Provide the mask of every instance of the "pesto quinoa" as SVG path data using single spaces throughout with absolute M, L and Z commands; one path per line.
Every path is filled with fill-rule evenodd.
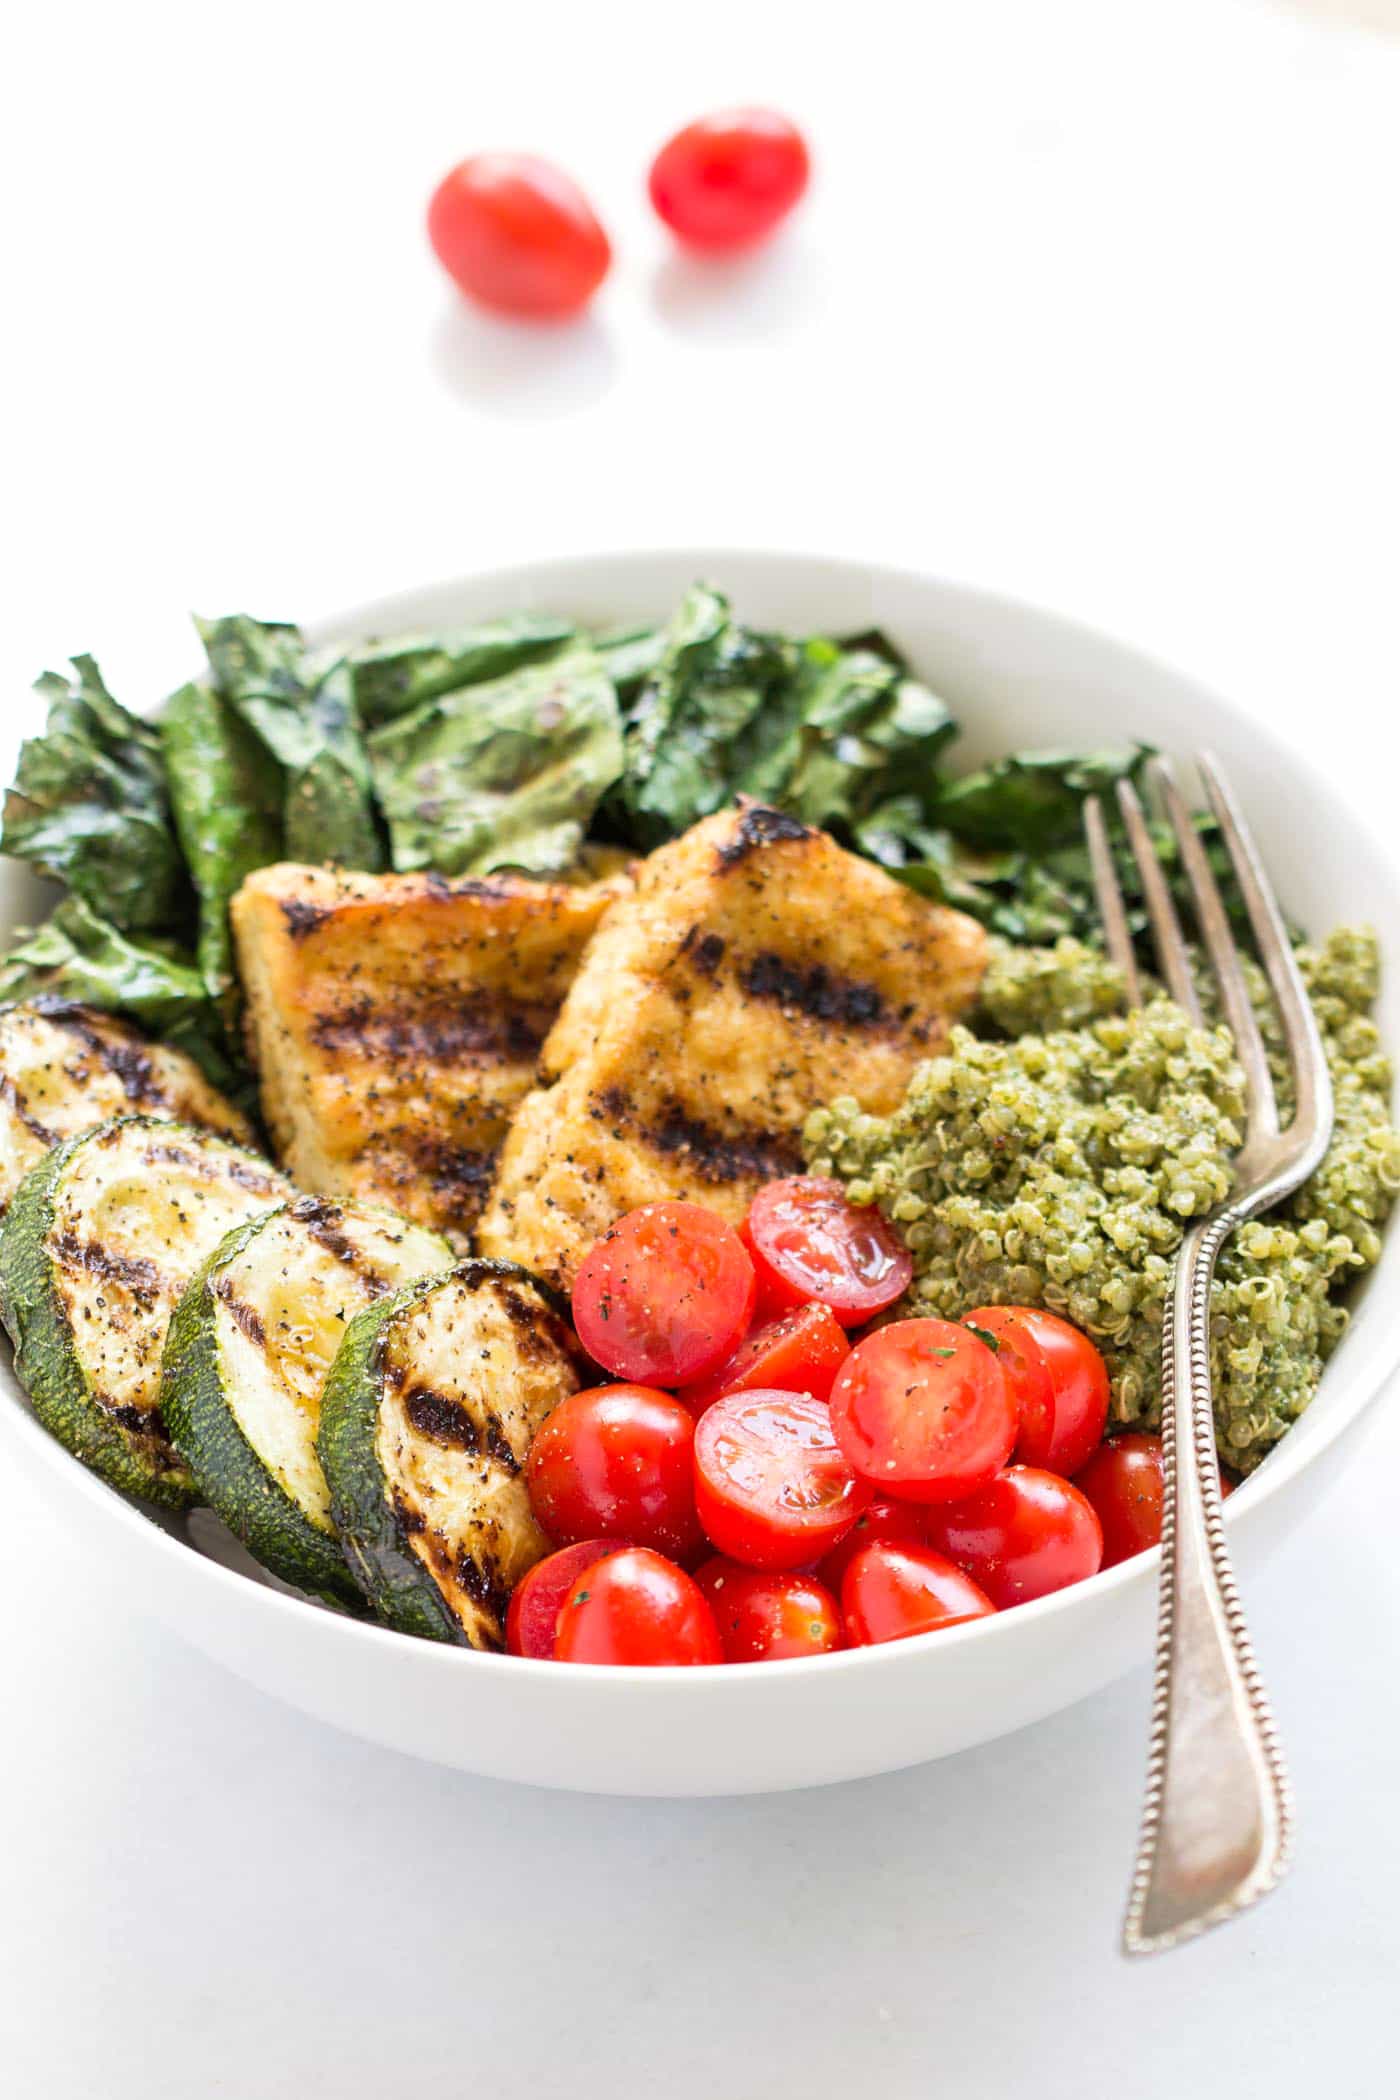
M 1243 1128 L 1244 1085 L 1224 1026 L 1197 1027 L 1163 994 L 1135 1011 L 1121 1011 L 1122 983 L 1102 953 L 1067 937 L 1048 950 L 995 943 L 974 1032 L 955 1027 L 948 1052 L 918 1068 L 901 1108 L 885 1119 L 867 1115 L 849 1098 L 813 1112 L 803 1134 L 810 1171 L 838 1177 L 857 1204 L 877 1204 L 902 1233 L 915 1261 L 915 1281 L 897 1312 L 956 1318 L 980 1303 L 1039 1304 L 1063 1314 L 1099 1342 L 1111 1373 L 1113 1416 L 1120 1425 L 1156 1426 L 1160 1415 L 1161 1327 L 1173 1262 L 1186 1225 L 1225 1197 Z M 1380 1257 L 1380 1231 L 1400 1185 L 1400 1142 L 1389 1115 L 1391 1072 L 1371 1016 L 1380 978 L 1376 937 L 1367 929 L 1344 929 L 1298 955 L 1331 1066 L 1337 1105 L 1335 1138 L 1316 1176 L 1285 1205 L 1236 1233 L 1223 1252 L 1214 1289 L 1213 1352 L 1219 1449 L 1229 1466 L 1248 1473 L 1306 1407 L 1347 1322 L 1346 1288 Z M 1287 1114 L 1286 1067 L 1272 1010 L 1257 972 L 1256 997 Z

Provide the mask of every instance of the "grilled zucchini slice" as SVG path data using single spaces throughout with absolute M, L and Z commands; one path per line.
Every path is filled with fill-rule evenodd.
M 381 1619 L 403 1631 L 478 1648 L 500 1648 L 510 1591 L 549 1545 L 532 1516 L 522 1469 L 533 1435 L 550 1410 L 580 1385 L 585 1364 L 560 1300 L 515 1264 L 470 1259 L 442 1278 L 411 1286 L 359 1314 L 349 1328 L 324 1388 L 319 1446 L 343 1549 Z
M 363 1602 L 340 1548 L 316 1443 L 322 1386 L 353 1315 L 397 1287 L 448 1269 L 455 1257 L 444 1239 L 390 1212 L 307 1197 L 241 1224 L 224 1239 L 185 1291 L 174 1314 L 165 1345 L 160 1406 L 175 1447 L 187 1463 L 204 1498 L 260 1563 L 294 1586 L 331 1603 L 355 1606 Z
M 174 1307 L 194 1272 L 233 1227 L 291 1195 L 289 1185 L 263 1159 L 203 1131 L 164 1119 L 137 1117 L 105 1122 L 50 1151 L 20 1184 L 0 1232 L 0 1313 L 15 1345 L 16 1371 L 43 1423 L 83 1462 L 124 1492 L 178 1508 L 196 1499 L 193 1480 L 169 1440 L 159 1406 L 161 1353 Z
M 239 1143 L 251 1144 L 253 1133 L 244 1116 L 208 1082 L 185 1053 L 150 1041 L 121 1018 L 69 1001 L 44 998 L 0 1008 L 0 1215 L 9 1204 L 21 1180 L 55 1144 L 109 1119 L 134 1113 L 155 1114 L 211 1129 Z

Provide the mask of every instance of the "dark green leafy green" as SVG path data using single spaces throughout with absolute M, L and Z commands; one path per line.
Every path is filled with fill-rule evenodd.
M 564 873 L 575 859 L 595 810 L 622 770 L 622 731 L 614 689 L 595 650 L 578 640 L 567 651 L 498 680 L 463 687 L 372 733 L 369 743 L 376 792 L 389 826 L 393 863 L 397 869 L 432 868 L 448 874 L 482 873 L 508 865 L 536 873 Z
M 1014 941 L 1048 945 L 1065 933 L 1093 940 L 1099 932 L 1097 908 L 1085 861 L 1083 882 L 1062 880 L 1049 864 L 1020 853 L 979 852 L 944 832 L 934 834 L 922 859 L 890 868 L 903 882 L 929 896 L 963 910 L 997 932 Z M 1134 893 L 1129 905 L 1129 921 L 1135 934 L 1146 927 L 1134 872 L 1124 886 Z
M 1035 886 L 1025 885 L 1029 903 L 1047 916 L 1055 911 L 1074 921 L 1065 929 L 1097 940 L 1100 928 L 1088 852 L 1081 834 L 1047 852 L 1031 869 Z M 1148 931 L 1149 921 L 1141 882 L 1123 828 L 1105 804 L 1106 814 L 1110 814 L 1110 843 L 1126 905 L 1129 928 L 1138 939 L 1143 964 L 1154 967 Z M 1198 812 L 1194 821 L 1230 918 L 1241 935 L 1249 935 L 1248 916 L 1218 824 L 1212 816 Z M 1192 914 L 1190 890 L 1174 835 L 1166 822 L 1148 819 L 1157 858 L 1162 865 L 1174 900 L 1188 925 Z M 1032 930 L 1014 937 L 1039 941 L 1046 936 Z
M 1122 778 L 1139 785 L 1150 750 L 1141 745 L 1083 753 L 1052 750 L 1012 754 L 941 786 L 930 807 L 914 812 L 903 797 L 876 811 L 859 836 L 861 847 L 919 890 L 963 909 L 1009 939 L 1049 943 L 1064 933 L 1088 938 L 1098 932 L 1098 913 L 1082 830 L 1084 801 L 1100 794 L 1122 868 L 1135 932 L 1146 923 L 1138 909 L 1140 886 L 1117 819 L 1112 790 Z
M 261 740 L 221 696 L 204 685 L 190 683 L 171 696 L 160 722 L 160 736 L 174 824 L 199 900 L 197 961 L 206 991 L 233 1025 L 237 1007 L 237 983 L 227 907 L 248 873 L 279 858 L 283 853 L 282 771 Z
M 726 598 L 706 585 L 691 589 L 666 631 L 664 654 L 635 699 L 627 724 L 625 773 L 618 798 L 619 817 L 631 842 L 648 850 L 731 800 L 751 759 L 787 727 L 787 717 L 770 727 L 771 715 L 794 664 L 791 649 L 781 638 L 758 633 L 733 620 Z
M 836 645 L 847 653 L 863 652 L 878 655 L 900 670 L 907 671 L 910 667 L 906 658 L 894 642 L 878 627 L 870 628 L 838 637 Z
M 468 685 L 499 678 L 527 664 L 551 657 L 573 641 L 577 629 L 568 621 L 525 613 L 442 632 L 371 640 L 346 651 L 358 717 L 367 730 L 414 711 L 425 702 Z
M 940 826 L 972 846 L 997 849 L 1014 848 L 1035 856 L 1079 837 L 1084 800 L 1089 796 L 1112 791 L 1120 779 L 1139 780 L 1150 750 L 1144 745 L 1124 749 L 1081 752 L 1050 750 L 1011 754 L 945 785 L 937 799 L 936 817 Z
M 884 655 L 865 648 L 849 649 L 819 638 L 803 644 L 782 713 L 788 717 L 783 735 L 748 765 L 740 790 L 784 808 L 811 824 L 854 839 L 870 811 L 885 799 L 902 795 L 922 810 L 933 806 L 940 791 L 936 765 L 942 749 L 956 736 L 957 726 L 942 700 Z
M 856 830 L 856 845 L 916 890 L 969 912 L 993 930 L 1015 941 L 1044 944 L 1064 934 L 1095 941 L 1101 929 L 1083 826 L 1083 804 L 1090 795 L 1100 795 L 1131 932 L 1144 938 L 1149 924 L 1141 884 L 1112 792 L 1120 778 L 1141 789 L 1150 747 L 1136 746 L 1122 751 L 1018 753 L 941 786 L 929 809 L 908 795 L 880 804 Z M 1230 913 L 1243 929 L 1247 920 L 1216 823 L 1202 815 L 1196 821 Z M 1170 827 L 1150 820 L 1149 828 L 1178 906 L 1189 916 L 1189 889 Z
M 22 936 L 0 963 L 0 1003 L 51 995 L 125 1015 L 157 1037 L 190 1055 L 211 1082 L 248 1107 L 254 1091 L 244 1067 L 231 1053 L 217 1008 L 192 957 L 173 943 L 135 940 L 95 912 L 80 896 L 70 895 L 44 924 Z
M 218 689 L 282 768 L 284 849 L 291 860 L 334 863 L 372 871 L 383 865 L 382 845 L 373 807 L 368 760 L 358 718 L 351 670 L 343 660 L 319 664 L 308 655 L 297 628 L 238 615 L 198 624 Z
M 664 648 L 629 709 L 626 774 L 611 814 L 631 843 L 649 848 L 745 793 L 850 838 L 878 801 L 906 790 L 923 806 L 937 794 L 936 757 L 956 730 L 946 706 L 884 650 L 817 639 L 800 642 L 751 630 L 735 620 L 723 595 L 699 584 L 688 595 L 664 638 Z
M 35 688 L 49 703 L 45 732 L 21 745 L 16 778 L 5 799 L 0 851 L 24 860 L 100 907 L 116 924 L 132 930 L 171 929 L 187 914 L 190 900 L 180 853 L 172 829 L 157 732 L 111 697 L 91 657 L 73 658 L 74 678 L 45 673 Z
M 659 669 L 667 644 L 666 630 L 650 626 L 635 626 L 594 637 L 594 644 L 615 687 L 620 707 L 627 713 L 632 709 L 644 684 Z

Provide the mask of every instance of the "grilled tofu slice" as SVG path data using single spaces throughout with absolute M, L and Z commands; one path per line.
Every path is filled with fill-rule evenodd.
M 53 1147 L 109 1118 L 135 1114 L 157 1115 L 209 1129 L 240 1144 L 251 1145 L 254 1136 L 244 1116 L 208 1082 L 185 1053 L 148 1041 L 137 1029 L 116 1016 L 58 998 L 44 998 L 0 1008 L 0 1216 L 6 1211 L 24 1175 Z
M 285 1169 L 305 1191 L 383 1205 L 464 1244 L 481 1206 L 510 1116 L 532 1082 L 539 1054 L 590 934 L 627 879 L 620 871 L 586 884 L 539 882 L 509 874 L 451 880 L 424 873 L 371 875 L 279 863 L 254 872 L 233 900 L 232 918 L 265 1114 Z
M 559 1301 L 516 1266 L 469 1259 L 445 1276 L 409 1286 L 365 1309 L 350 1323 L 323 1390 L 318 1444 L 335 1522 L 350 1564 L 382 1620 L 404 1631 L 482 1649 L 503 1646 L 509 1592 L 550 1546 L 531 1512 L 523 1468 L 534 1433 L 556 1405 L 579 1387 L 588 1367 Z
M 704 820 L 642 864 L 633 895 L 614 906 L 593 940 L 541 1056 L 542 1082 L 517 1112 L 477 1236 L 481 1253 L 513 1260 L 565 1288 L 590 1244 L 622 1211 L 669 1196 L 697 1199 L 737 1222 L 762 1180 L 803 1169 L 798 1133 L 810 1107 L 835 1096 L 852 1095 L 873 1113 L 887 1113 L 899 1102 L 914 1066 L 944 1045 L 948 1023 L 974 999 L 985 965 L 985 935 L 970 917 L 928 901 L 789 816 L 751 802 Z

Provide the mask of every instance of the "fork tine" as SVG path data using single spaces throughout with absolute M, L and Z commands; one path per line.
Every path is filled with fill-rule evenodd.
M 1235 796 L 1213 756 L 1203 752 L 1195 760 L 1211 806 L 1220 826 L 1249 916 L 1259 954 L 1271 983 L 1296 1076 L 1293 1129 L 1312 1132 L 1309 1163 L 1302 1178 L 1320 1162 L 1330 1136 L 1332 1121 L 1332 1086 L 1318 1025 L 1297 966 L 1288 932 L 1254 841 Z
M 1117 796 L 1142 886 L 1159 963 L 1170 995 L 1197 1025 L 1203 1019 L 1190 968 L 1189 953 L 1160 862 L 1157 857 L 1142 805 L 1130 780 L 1118 781 Z
M 1142 1005 L 1141 990 L 1132 937 L 1128 927 L 1125 905 L 1112 854 L 1103 810 L 1099 798 L 1090 796 L 1083 805 L 1083 818 L 1095 892 L 1108 955 L 1124 978 L 1126 1002 L 1130 1008 Z
M 1275 1095 L 1264 1042 L 1250 998 L 1239 953 L 1209 860 L 1169 762 L 1160 756 L 1149 762 L 1148 775 L 1159 792 L 1179 850 L 1191 892 L 1196 919 L 1209 954 L 1240 1063 L 1245 1073 L 1251 1133 L 1277 1133 L 1278 1121 Z

